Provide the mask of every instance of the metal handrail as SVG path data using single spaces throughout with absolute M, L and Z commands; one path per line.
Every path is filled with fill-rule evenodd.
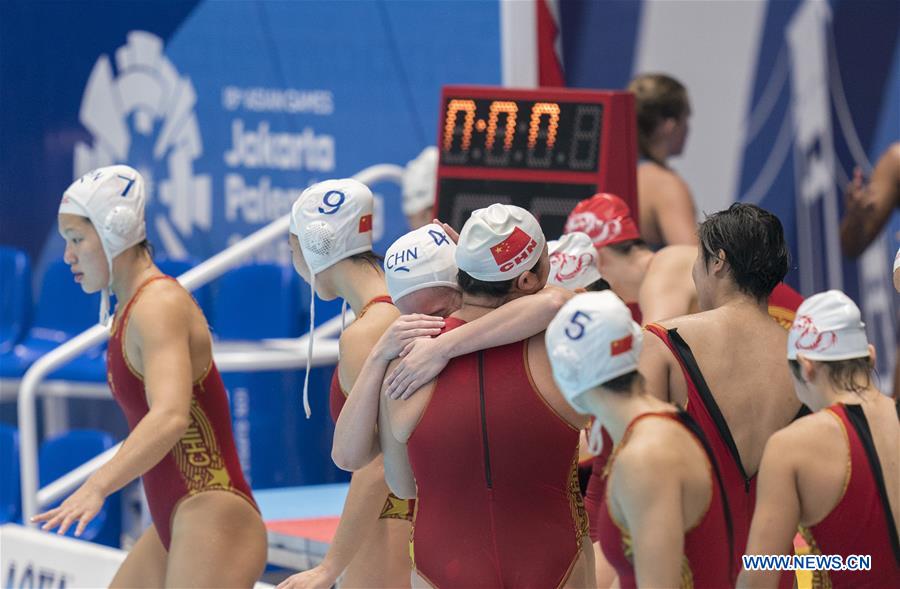
M 40 384 L 49 373 L 91 347 L 106 341 L 109 336 L 109 326 L 97 324 L 57 347 L 35 361 L 22 378 L 18 399 L 18 408 L 20 468 L 23 521 L 25 525 L 34 526 L 29 520 L 42 506 L 57 499 L 71 489 L 74 479 L 83 480 L 112 457 L 118 445 L 73 470 L 73 477 L 64 476 L 38 492 L 38 450 L 36 408 L 35 398 Z M 284 238 L 290 223 L 290 216 L 286 215 L 274 221 L 183 274 L 177 279 L 187 290 L 194 290 L 217 278 L 235 266 L 248 256 L 276 239 Z M 352 177 L 366 185 L 384 181 L 400 182 L 403 168 L 392 164 L 378 164 L 360 171 Z M 328 323 L 328 331 L 334 331 L 333 321 Z M 314 331 L 319 332 L 327 325 L 322 325 Z

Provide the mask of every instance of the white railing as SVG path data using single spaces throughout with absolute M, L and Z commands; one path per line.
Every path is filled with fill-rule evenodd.
M 31 525 L 30 518 L 46 505 L 57 500 L 76 487 L 111 458 L 118 449 L 119 445 L 90 460 L 42 489 L 38 490 L 38 448 L 35 398 L 39 391 L 39 385 L 49 373 L 91 347 L 106 341 L 109 336 L 109 327 L 97 324 L 39 358 L 23 376 L 18 397 L 18 412 L 22 508 L 24 525 Z M 313 334 L 319 344 L 319 338 L 332 336 L 340 330 L 340 316 L 315 329 L 315 333 L 305 335 L 291 344 L 284 340 L 269 341 L 272 354 L 260 354 L 258 350 L 249 355 L 246 350 L 215 350 L 215 358 L 220 371 L 274 370 L 305 367 L 307 363 L 306 338 Z M 289 215 L 285 215 L 183 274 L 177 279 L 187 290 L 194 290 L 221 276 L 257 250 L 277 239 L 284 239 L 289 227 Z M 360 171 L 353 177 L 366 185 L 386 181 L 400 182 L 403 168 L 391 164 L 379 164 Z M 312 359 L 314 365 L 333 363 L 337 357 L 337 342 L 322 341 Z

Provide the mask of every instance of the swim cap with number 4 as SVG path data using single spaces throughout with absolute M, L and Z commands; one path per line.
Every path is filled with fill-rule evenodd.
M 455 260 L 456 245 L 438 224 L 429 224 L 406 234 L 397 239 L 386 252 L 384 265 L 387 284 L 391 297 L 395 301 L 408 294 L 426 288 L 442 286 L 459 289 L 456 279 L 458 271 Z

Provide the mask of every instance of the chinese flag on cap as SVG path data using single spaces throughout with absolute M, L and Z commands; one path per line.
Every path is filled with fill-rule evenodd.
M 504 240 L 498 244 L 490 248 L 490 250 L 498 266 L 500 266 L 516 257 L 519 253 L 527 247 L 533 239 L 519 227 L 515 227 L 510 235 Z
M 373 218 L 372 214 L 368 214 L 361 217 L 359 222 L 359 226 L 358 233 L 363 233 L 368 232 L 372 230 L 372 226 Z
M 611 356 L 616 356 L 631 350 L 633 346 L 633 335 L 629 335 L 625 337 L 611 342 L 610 347 Z

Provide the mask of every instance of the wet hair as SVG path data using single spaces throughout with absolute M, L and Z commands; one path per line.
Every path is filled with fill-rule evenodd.
M 629 394 L 633 386 L 636 382 L 643 383 L 644 379 L 642 375 L 636 370 L 635 370 L 620 376 L 612 379 L 601 384 L 601 387 L 617 394 Z
M 358 263 L 368 263 L 380 272 L 383 272 L 383 267 L 384 257 L 370 250 L 352 255 L 345 259 L 348 259 Z
M 152 243 L 147 239 L 145 239 L 136 245 L 136 246 L 146 252 L 151 259 L 153 259 L 155 254 L 155 249 Z
M 631 253 L 632 249 L 638 248 L 641 249 L 649 249 L 649 247 L 644 240 L 639 238 L 637 239 L 632 239 L 602 246 L 611 249 L 619 254 L 624 255 Z
M 509 295 L 518 277 L 499 281 L 485 281 L 474 278 L 460 268 L 457 275 L 457 282 L 463 293 L 475 296 L 484 296 L 494 298 L 501 298 Z M 528 271 L 535 273 L 540 263 L 540 257 L 537 261 Z
M 704 263 L 708 268 L 709 261 L 718 257 L 719 250 L 723 250 L 730 273 L 739 290 L 759 300 L 767 298 L 778 283 L 784 279 L 789 267 L 789 250 L 785 239 L 782 225 L 777 216 L 755 205 L 735 202 L 728 209 L 711 214 L 699 225 L 698 234 Z
M 872 377 L 874 373 L 874 364 L 871 356 L 836 361 L 818 361 L 826 368 L 828 378 L 831 384 L 837 389 L 858 394 L 863 392 L 872 385 Z M 789 365 L 792 373 L 797 380 L 803 380 L 800 364 L 797 360 L 789 360 Z
M 665 119 L 679 119 L 689 111 L 689 103 L 686 88 L 677 80 L 665 74 L 653 73 L 636 76 L 629 84 L 627 89 L 634 94 L 636 99 L 635 104 L 637 119 L 638 143 L 640 155 L 661 165 L 666 164 L 655 159 L 650 152 L 650 141 L 654 132 Z

